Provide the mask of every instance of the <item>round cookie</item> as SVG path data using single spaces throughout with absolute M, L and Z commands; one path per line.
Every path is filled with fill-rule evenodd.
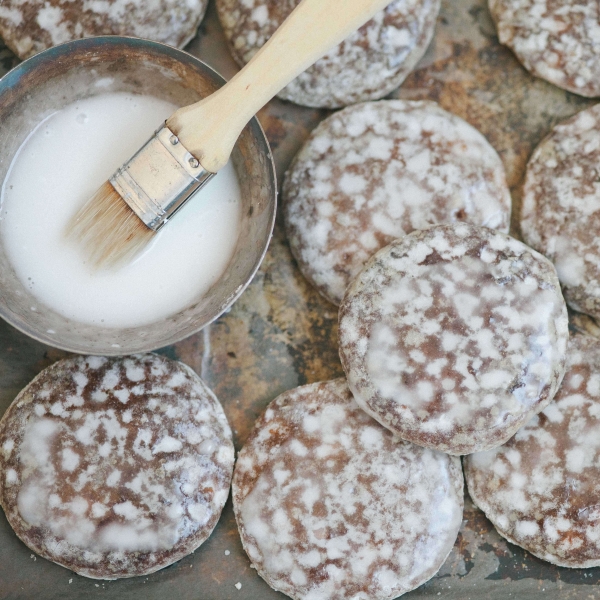
M 552 260 L 555 264 L 567 302 L 575 309 L 600 319 L 600 239 L 597 234 L 600 229 L 600 142 L 600 104 L 579 113 L 570 119 L 556 126 L 545 140 L 537 147 L 528 164 L 523 194 L 521 225 L 524 240 Z
M 271 587 L 298 600 L 345 600 L 349 598 L 380 600 L 395 598 L 427 581 L 438 571 L 452 548 L 461 525 L 463 508 L 463 478 L 459 459 L 399 440 L 360 409 L 355 402 L 343 378 L 332 381 L 303 386 L 282 394 L 272 402 L 258 422 L 237 459 L 232 488 L 235 513 L 243 545 L 255 568 Z
M 40 555 L 85 576 L 104 579 L 146 575 L 171 564 L 193 551 L 208 538 L 217 522 L 228 495 L 234 459 L 231 431 L 217 398 L 188 366 L 156 355 L 141 355 L 118 359 L 79 357 L 62 360 L 43 371 L 18 395 L 0 422 L 0 503 L 12 528 L 28 547 Z
M 104 35 L 114 35 L 131 36 L 149 39 L 181 48 L 194 38 L 208 4 L 208 0 L 160 0 L 153 2 L 133 2 L 129 0 L 105 0 L 98 2 L 84 2 L 80 0 L 3 0 L 0 4 L 0 35 L 8 46 L 19 58 L 24 59 L 58 44 L 85 37 Z
M 545 257 L 505 234 L 463 223 L 437 226 L 402 237 L 377 253 L 350 286 L 339 311 L 340 358 L 357 403 L 377 420 L 406 440 L 458 456 L 492 448 L 506 442 L 518 429 L 552 400 L 564 373 L 568 328 L 567 313 L 554 267 Z
M 283 207 L 287 236 L 293 253 L 303 274 L 325 298 L 339 305 L 346 289 L 371 255 L 393 240 L 418 229 L 445 222 L 464 221 L 508 232 L 510 222 L 511 200 L 502 163 L 495 150 L 479 132 L 460 118 L 445 111 L 433 102 L 390 100 L 352 106 L 334 114 L 320 124 L 310 136 L 286 174 L 283 189 Z
M 600 96 L 600 6 L 597 1 L 583 0 L 489 0 L 489 8 L 496 23 L 500 42 L 511 48 L 521 63 L 534 75 L 542 78 L 559 87 L 579 95 L 590 97 Z
M 279 97 L 306 106 L 336 108 L 363 101 L 382 98 L 400 85 L 423 56 L 433 36 L 436 21 L 440 8 L 440 0 L 393 0 L 389 6 L 300 75 L 279 93 Z M 242 66 L 261 48 L 301 0 L 217 0 L 217 12 L 234 59 Z
M 466 457 L 465 472 L 469 492 L 475 504 L 481 508 L 502 536 L 542 559 L 560 566 L 578 568 L 600 566 L 600 442 L 600 341 L 590 336 L 577 334 L 570 339 L 566 374 L 554 401 L 532 419 L 504 446 Z

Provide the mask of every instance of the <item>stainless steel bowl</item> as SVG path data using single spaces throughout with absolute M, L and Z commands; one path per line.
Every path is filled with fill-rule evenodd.
M 30 311 L 34 298 L 16 276 L 0 240 L 0 316 L 22 332 L 46 344 L 78 353 L 117 355 L 152 350 L 178 341 L 198 331 L 214 320 L 233 304 L 253 278 L 265 254 L 273 229 L 276 207 L 276 176 L 269 145 L 257 120 L 253 118 L 242 134 L 231 157 L 242 188 L 243 210 L 241 233 L 231 261 L 222 277 L 210 290 L 184 310 L 166 319 L 141 327 L 118 329 L 78 323 L 42 306 L 36 298 L 37 312 Z M 47 115 L 77 100 L 109 91 L 122 91 L 152 95 L 180 105 L 186 105 L 208 95 L 224 84 L 224 79 L 200 60 L 180 50 L 148 40 L 108 36 L 73 41 L 45 51 L 20 64 L 0 80 L 0 183 L 4 180 L 13 157 L 29 133 Z M 94 85 L 100 78 L 105 82 L 112 81 L 108 87 Z

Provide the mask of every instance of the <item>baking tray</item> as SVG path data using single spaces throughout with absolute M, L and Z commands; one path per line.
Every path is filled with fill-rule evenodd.
M 279 219 L 269 251 L 256 278 L 229 312 L 203 331 L 179 343 L 163 349 L 159 353 L 189 364 L 217 393 L 232 426 L 237 450 L 242 446 L 257 416 L 274 397 L 292 387 L 343 375 L 337 352 L 337 309 L 321 298 L 301 276 L 290 254 Z M 513 195 L 512 235 L 519 236 L 517 218 L 520 204 L 520 188 L 528 156 L 553 125 L 593 103 L 529 76 L 508 50 L 499 45 L 485 0 L 443 0 L 434 41 L 416 70 L 392 97 L 433 100 L 478 128 L 501 154 Z M 230 500 L 212 537 L 195 553 L 169 567 L 147 577 L 107 582 L 89 580 L 36 556 L 17 539 L 0 510 L 0 600 L 116 598 L 122 600 L 272 600 L 286 597 L 270 589 L 252 568 L 241 547 Z M 462 528 L 451 554 L 437 576 L 403 598 L 408 599 L 539 599 L 584 600 L 600 598 L 600 569 L 566 569 L 547 564 L 501 538 L 467 496 Z M 37 373 L 67 353 L 39 344 L 0 321 L 0 415 L 19 392 Z M 311 131 L 330 111 L 303 108 L 274 100 L 258 115 L 273 149 L 279 181 L 295 153 Z M 187 49 L 228 78 L 238 70 L 229 56 L 212 2 L 198 35 Z M 0 46 L 0 76 L 17 63 L 9 51 Z M 576 315 L 572 320 L 580 326 L 593 329 L 591 321 Z

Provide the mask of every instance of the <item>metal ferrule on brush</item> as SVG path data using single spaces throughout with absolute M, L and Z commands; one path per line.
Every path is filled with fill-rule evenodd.
M 188 200 L 190 196 L 215 175 L 206 171 L 181 143 L 175 134 L 165 126 L 158 129 L 153 136 L 141 149 L 110 178 L 110 183 L 129 206 L 150 229 L 158 231 L 173 214 Z

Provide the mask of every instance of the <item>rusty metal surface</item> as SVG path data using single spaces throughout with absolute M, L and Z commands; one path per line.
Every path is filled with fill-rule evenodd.
M 342 375 L 337 352 L 337 309 L 319 297 L 301 276 L 290 255 L 279 220 L 269 252 L 255 280 L 229 312 L 204 331 L 160 352 L 183 361 L 195 369 L 217 393 L 233 428 L 236 446 L 239 450 L 255 420 L 269 401 L 281 392 L 298 385 Z M 513 234 L 519 236 L 517 221 L 525 162 L 533 149 L 555 123 L 593 103 L 530 77 L 507 49 L 499 46 L 485 0 L 444 0 L 433 44 L 419 66 L 394 97 L 434 99 L 481 130 L 503 157 L 513 195 Z M 0 599 L 79 599 L 95 597 L 154 600 L 169 598 L 185 600 L 273 599 L 285 597 L 271 590 L 253 571 L 242 549 L 229 501 L 214 534 L 199 550 L 178 563 L 148 577 L 111 582 L 91 581 L 35 556 L 16 537 L 0 513 Z M 453 551 L 436 577 L 404 598 L 437 599 L 554 599 L 569 600 L 600 599 L 600 569 L 573 570 L 551 566 L 499 537 L 484 516 L 467 498 L 463 526 Z M 0 322 L 0 415 L 19 392 L 40 370 L 66 354 L 30 340 L 7 325 Z M 328 112 L 273 101 L 259 116 L 273 146 L 279 179 L 307 135 Z M 237 70 L 226 49 L 212 4 L 205 21 L 189 49 L 228 78 Z M 8 51 L 0 46 L 0 75 L 17 62 Z M 588 319 L 575 315 L 572 322 L 594 332 L 594 326 Z

